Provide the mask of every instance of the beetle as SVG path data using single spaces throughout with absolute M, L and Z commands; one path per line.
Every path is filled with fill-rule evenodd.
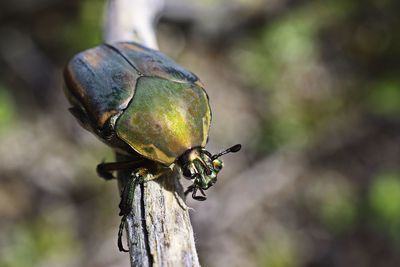
M 65 93 L 71 105 L 70 111 L 82 126 L 119 153 L 128 157 L 128 161 L 121 162 L 101 163 L 96 167 L 98 175 L 107 180 L 114 179 L 113 171 L 128 170 L 132 171 L 131 177 L 123 189 L 119 206 L 121 219 L 118 236 L 118 246 L 120 251 L 125 251 L 121 240 L 127 214 L 131 211 L 134 187 L 140 183 L 145 182 L 148 177 L 156 178 L 167 172 L 172 170 L 172 166 L 177 166 L 185 178 L 192 180 L 193 184 L 188 187 L 184 194 L 192 193 L 193 199 L 202 201 L 206 199 L 205 191 L 217 181 L 217 174 L 221 171 L 223 164 L 219 157 L 230 152 L 238 152 L 241 148 L 240 143 L 214 155 L 205 149 L 211 122 L 211 113 L 208 96 L 197 76 L 188 71 L 160 52 L 133 42 L 121 42 L 110 44 L 103 44 L 76 54 L 64 69 Z

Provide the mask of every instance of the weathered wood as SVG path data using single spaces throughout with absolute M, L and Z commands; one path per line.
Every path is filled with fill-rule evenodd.
M 179 174 L 176 172 L 171 172 L 160 179 L 156 182 L 150 182 L 143 185 L 143 203 L 145 210 L 145 215 L 149 245 L 149 249 L 153 256 L 153 262 L 155 266 L 199 266 L 198 259 L 193 236 L 193 232 L 189 217 L 188 208 L 183 199 L 183 188 L 179 181 Z
M 184 201 L 183 188 L 179 181 L 180 175 L 178 171 L 174 170 L 165 175 L 136 187 L 133 204 L 132 211 L 127 217 L 126 227 L 129 247 L 131 266 L 200 266 L 195 246 L 193 231 L 189 216 L 189 210 Z M 163 0 L 109 0 L 106 12 L 105 29 L 105 41 L 110 43 L 120 41 L 135 41 L 152 48 L 157 48 L 156 38 L 152 27 L 157 14 L 162 8 Z M 130 177 L 131 172 L 118 172 L 118 180 L 120 191 Z M 127 160 L 126 156 L 116 155 L 117 160 Z
M 126 226 L 130 253 L 131 266 L 200 266 L 195 246 L 192 227 L 190 222 L 189 211 L 184 200 L 183 188 L 179 181 L 180 176 L 176 169 L 159 178 L 145 183 L 140 186 L 136 187 L 132 210 L 128 217 Z M 130 176 L 130 172 L 118 172 L 119 186 L 121 190 Z M 128 158 L 117 154 L 117 160 L 125 160 Z
M 121 41 L 136 41 L 150 48 L 158 49 L 155 31 L 154 30 L 154 25 L 158 17 L 159 12 L 164 8 L 164 0 L 108 0 L 105 14 L 104 33 L 104 38 L 106 42 L 111 43 Z

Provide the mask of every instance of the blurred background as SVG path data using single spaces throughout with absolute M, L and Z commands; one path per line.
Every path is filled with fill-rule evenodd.
M 169 0 L 157 26 L 160 49 L 179 63 L 197 74 L 206 86 L 213 111 L 213 122 L 210 134 L 209 150 L 215 152 L 237 143 L 244 145 L 242 152 L 224 157 L 225 167 L 216 186 L 208 191 L 208 200 L 201 203 L 189 200 L 200 260 L 203 266 L 265 266 L 280 267 L 303 266 L 400 266 L 400 34 L 400 3 L 395 0 L 369 0 L 359 1 L 337 0 L 315 1 L 289 0 L 205 0 L 197 1 Z M 113 161 L 113 152 L 89 133 L 84 131 L 67 110 L 69 106 L 63 94 L 62 69 L 68 59 L 76 53 L 102 42 L 101 25 L 104 1 L 100 0 L 15 0 L 0 2 L 0 267 L 41 266 L 74 266 L 93 267 L 129 265 L 128 255 L 119 253 L 116 244 L 119 197 L 116 182 L 105 182 L 96 176 L 95 167 L 101 160 Z

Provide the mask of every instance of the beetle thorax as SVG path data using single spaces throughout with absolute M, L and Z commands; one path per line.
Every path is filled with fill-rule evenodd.
M 194 162 L 196 160 L 201 158 L 201 150 L 199 149 L 192 149 L 190 150 L 189 151 L 189 152 L 187 156 L 188 161 L 190 162 Z

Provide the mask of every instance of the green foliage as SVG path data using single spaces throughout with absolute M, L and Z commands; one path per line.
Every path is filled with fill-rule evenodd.
M 308 200 L 310 209 L 316 216 L 322 225 L 333 234 L 341 234 L 347 232 L 354 226 L 357 216 L 358 207 L 357 202 L 357 193 L 354 191 L 353 186 L 339 175 L 326 173 L 322 175 L 319 179 L 312 184 L 310 184 L 308 190 Z
M 326 126 L 329 121 L 343 111 L 344 104 L 341 99 L 340 90 L 333 85 L 320 58 L 319 43 L 319 33 L 328 25 L 352 11 L 352 5 L 344 1 L 328 1 L 323 3 L 305 5 L 288 13 L 262 28 L 256 38 L 249 39 L 241 45 L 239 52 L 234 53 L 237 65 L 246 76 L 246 80 L 251 81 L 259 89 L 264 91 L 266 96 L 265 103 L 265 109 L 262 114 L 265 124 L 260 142 L 262 147 L 269 150 L 289 142 L 304 145 L 316 137 L 318 130 Z
M 13 231 L 11 241 L 6 249 L 2 250 L 2 255 L 0 255 L 0 266 L 9 267 L 32 266 L 42 266 L 46 265 L 51 266 L 55 266 L 59 262 L 67 262 L 70 255 L 78 253 L 77 242 L 72 239 L 73 234 L 69 232 L 70 228 L 61 227 L 42 219 L 38 219 L 34 222 L 30 222 L 16 226 Z
M 398 80 L 388 78 L 380 81 L 373 86 L 368 95 L 367 101 L 370 109 L 374 112 L 381 115 L 392 116 L 396 116 L 400 115 L 400 81 Z
M 273 24 L 264 27 L 259 34 L 258 38 L 248 40 L 245 44 L 243 48 L 245 52 L 239 53 L 240 65 L 242 71 L 255 83 L 264 89 L 274 85 L 284 68 L 289 64 L 297 62 L 302 62 L 314 55 L 312 39 L 314 30 L 313 24 L 304 20 L 305 16 L 300 13 L 295 13 L 280 19 Z
M 303 68 L 317 59 L 319 55 L 317 44 L 318 33 L 327 25 L 333 21 L 340 18 L 352 10 L 352 5 L 347 1 L 326 1 L 323 3 L 305 5 L 286 14 L 278 19 L 262 28 L 257 37 L 247 40 L 241 48 L 243 52 L 239 52 L 238 60 L 241 62 L 237 66 L 255 83 L 263 89 L 270 89 L 269 86 L 274 86 L 287 68 L 299 67 Z
M 356 207 L 354 203 L 354 196 L 339 191 L 334 195 L 330 195 L 330 197 L 326 199 L 324 203 L 321 203 L 319 213 L 320 218 L 323 224 L 334 233 L 341 233 L 345 231 L 350 229 L 353 225 L 355 220 L 356 214 Z
M 391 237 L 394 241 L 400 242 L 400 234 L 399 236 L 400 228 L 400 172 L 384 172 L 377 175 L 372 182 L 370 186 L 369 197 L 369 201 L 373 214 L 372 220 L 383 232 Z
M 292 267 L 300 265 L 297 259 L 299 259 L 295 240 L 289 235 L 282 232 L 273 238 L 269 238 L 267 243 L 264 244 L 259 251 L 257 259 L 257 266 L 262 267 Z

